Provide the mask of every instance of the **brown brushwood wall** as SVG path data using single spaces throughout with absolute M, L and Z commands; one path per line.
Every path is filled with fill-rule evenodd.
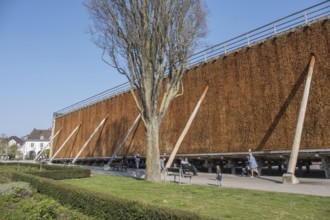
M 309 64 L 311 51 L 315 54 L 316 60 L 302 136 L 301 149 L 317 149 L 330 148 L 330 20 L 323 20 L 281 35 L 274 37 L 232 53 L 218 58 L 188 70 L 184 78 L 184 95 L 174 100 L 161 125 L 160 152 L 170 154 L 187 121 L 205 88 L 208 84 L 209 90 L 192 125 L 181 146 L 178 153 L 187 154 L 237 152 L 244 152 L 250 149 L 254 151 L 283 150 L 291 150 L 299 110 Z M 70 140 L 56 158 L 70 158 L 74 157 L 104 117 L 109 114 L 103 129 L 96 134 L 80 157 L 109 157 L 119 144 L 137 116 L 138 112 L 131 94 L 127 92 L 68 114 L 55 118 L 55 132 L 63 127 L 61 134 L 53 143 L 53 153 L 57 150 L 77 125 L 82 122 L 80 129 Z M 127 141 L 118 155 L 133 155 L 137 150 L 144 155 L 145 137 L 143 123 L 140 122 Z

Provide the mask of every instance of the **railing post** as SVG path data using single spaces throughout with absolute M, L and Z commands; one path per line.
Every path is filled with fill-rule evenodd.
M 276 27 L 274 22 L 273 24 L 273 31 L 275 36 L 277 33 Z
M 305 10 L 304 12 L 305 24 L 309 23 L 308 22 L 307 14 Z
M 247 41 L 247 45 L 250 46 L 249 35 L 249 34 L 246 35 Z
M 224 45 L 224 54 L 228 53 L 227 52 L 227 48 L 225 43 Z

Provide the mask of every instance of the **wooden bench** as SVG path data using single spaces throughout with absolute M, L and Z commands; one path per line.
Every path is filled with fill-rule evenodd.
M 124 162 L 121 161 L 119 162 L 112 162 L 110 167 L 111 167 L 112 170 L 117 170 L 117 171 L 121 170 L 125 170 L 127 173 L 128 165 L 122 163 Z
M 179 167 L 175 168 L 177 167 L 169 167 L 171 168 L 166 168 L 166 172 L 164 176 L 164 181 L 166 180 L 166 176 L 173 176 L 174 178 L 174 182 L 176 182 L 176 178 L 178 175 L 179 181 L 178 183 L 181 184 L 181 179 L 184 178 L 188 178 L 190 179 L 190 183 L 191 185 L 191 180 L 193 176 L 193 172 L 192 174 L 191 172 L 187 170 L 188 171 L 183 171 L 183 169 Z

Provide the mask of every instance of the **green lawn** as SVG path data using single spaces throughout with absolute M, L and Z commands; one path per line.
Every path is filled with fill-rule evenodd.
M 234 189 L 192 185 L 180 185 L 172 183 L 154 183 L 127 177 L 121 177 L 97 174 L 93 174 L 91 178 L 63 180 L 61 181 L 91 190 L 108 194 L 140 201 L 149 204 L 187 210 L 195 212 L 203 216 L 218 219 L 315 219 L 330 219 L 330 197 L 325 197 L 269 192 L 265 192 L 250 190 Z

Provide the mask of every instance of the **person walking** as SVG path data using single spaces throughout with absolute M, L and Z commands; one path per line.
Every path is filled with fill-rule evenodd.
M 138 151 L 135 155 L 135 157 L 136 169 L 139 169 L 139 167 L 141 156 Z
M 166 158 L 165 157 L 161 157 L 160 160 L 160 166 L 161 172 L 165 171 L 165 164 Z
M 259 176 L 258 167 L 255 157 L 252 155 L 251 150 L 248 157 L 248 163 L 250 168 L 251 176 L 252 177 L 254 177 L 254 173 L 258 174 L 256 175 Z
M 222 174 L 220 165 L 217 165 L 216 168 L 216 177 L 217 185 L 220 187 L 221 186 Z

